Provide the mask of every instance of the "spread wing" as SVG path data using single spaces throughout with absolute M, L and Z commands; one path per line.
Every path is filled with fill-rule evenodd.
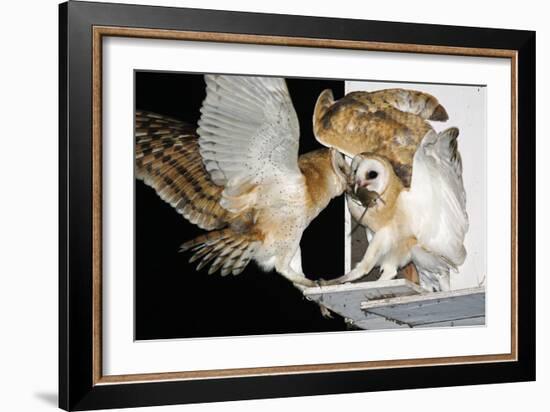
M 402 89 L 387 89 L 370 92 L 358 91 L 349 93 L 335 102 L 332 91 L 327 89 L 320 94 L 315 107 L 313 121 L 315 137 L 323 145 L 334 148 L 350 157 L 366 152 L 374 153 L 386 157 L 405 186 L 409 188 L 414 154 L 422 139 L 432 128 L 428 120 L 446 121 L 449 116 L 435 97 L 419 91 Z
M 421 246 L 424 250 L 441 258 L 452 266 L 461 265 L 467 255 L 463 245 L 465 235 L 468 229 L 468 218 L 466 210 L 466 196 L 462 179 L 462 166 L 460 154 L 457 146 L 457 139 L 459 132 L 457 128 L 450 128 L 438 134 L 432 130 L 424 138 L 414 157 L 411 187 L 409 191 L 402 194 L 400 201 L 405 201 L 404 206 L 409 214 L 409 219 L 413 226 L 413 230 Z
M 424 92 L 408 89 L 394 88 L 392 89 L 384 89 L 370 92 L 358 91 L 349 93 L 348 96 L 361 103 L 366 107 L 374 108 L 374 110 L 379 110 L 389 106 L 404 112 L 417 115 L 424 119 L 436 121 L 444 121 L 448 120 L 448 115 L 445 109 L 434 96 Z
M 234 182 L 246 182 L 251 185 L 267 184 L 273 181 L 301 175 L 298 165 L 299 123 L 284 78 L 214 75 L 205 75 L 207 96 L 203 103 L 198 131 L 201 155 L 206 169 L 215 183 L 224 186 L 235 186 Z
M 136 143 L 135 153 L 136 163 L 136 177 L 154 189 L 161 198 L 173 207 L 188 220 L 202 228 L 210 230 L 223 227 L 230 216 L 227 210 L 223 209 L 219 203 L 223 188 L 214 184 L 203 165 L 199 150 L 198 138 L 193 127 L 178 120 L 146 111 L 137 110 L 135 119 L 136 125 L 135 133 Z

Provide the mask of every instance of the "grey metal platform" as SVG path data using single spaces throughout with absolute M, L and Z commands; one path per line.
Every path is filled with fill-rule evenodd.
M 361 329 L 389 329 L 423 327 L 450 326 L 472 326 L 485 324 L 485 287 L 441 292 L 427 292 L 415 284 L 405 279 L 395 279 L 387 281 L 375 281 L 329 286 L 308 288 L 304 292 L 306 298 L 324 305 L 332 311 L 341 315 L 349 322 Z

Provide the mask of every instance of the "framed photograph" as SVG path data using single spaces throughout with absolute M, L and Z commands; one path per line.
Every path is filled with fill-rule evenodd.
M 59 403 L 65 411 L 522 381 L 535 380 L 535 32 L 526 31 L 385 22 L 70 1 L 60 5 L 60 360 Z

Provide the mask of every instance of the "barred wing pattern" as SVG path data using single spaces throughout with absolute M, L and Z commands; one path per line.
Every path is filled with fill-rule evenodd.
M 137 111 L 135 121 L 136 157 L 136 177 L 153 188 L 161 198 L 172 206 L 189 221 L 204 229 L 210 230 L 224 227 L 229 217 L 229 212 L 221 207 L 219 203 L 223 189 L 212 181 L 202 162 L 199 150 L 198 137 L 193 127 L 178 120 L 145 111 Z
M 201 107 L 201 117 L 197 131 L 181 122 L 151 113 L 139 111 L 136 115 L 136 176 L 156 190 L 160 197 L 169 203 L 192 223 L 211 231 L 183 244 L 180 250 L 192 252 L 191 262 L 198 261 L 198 269 L 210 264 L 209 274 L 219 270 L 222 275 L 241 273 L 252 258 L 265 268 L 279 265 L 293 257 L 299 237 L 277 239 L 278 231 L 296 226 L 296 231 L 304 221 L 305 178 L 298 167 L 299 124 L 284 79 L 250 77 L 205 75 L 207 96 Z M 286 210 L 298 212 L 295 217 Z M 271 236 L 266 245 L 267 231 Z

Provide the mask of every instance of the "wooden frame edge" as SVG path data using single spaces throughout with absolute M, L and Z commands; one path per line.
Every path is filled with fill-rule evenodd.
M 518 207 L 518 183 L 519 179 L 518 170 L 518 110 L 517 106 L 518 92 L 518 66 L 518 52 L 516 50 L 511 57 L 511 336 L 511 354 L 514 361 L 518 360 L 519 349 L 517 319 L 518 321 L 518 291 L 519 287 L 518 276 Z
M 198 41 L 229 43 L 283 46 L 328 48 L 394 52 L 420 53 L 427 54 L 440 54 L 488 57 L 506 57 L 511 58 L 516 54 L 515 50 L 460 47 L 452 46 L 442 46 L 383 42 L 327 39 L 317 38 L 257 35 L 232 33 L 189 31 L 185 31 L 161 29 L 152 29 L 125 27 L 101 26 L 93 26 L 93 32 L 101 36 L 144 38 L 154 39 Z
M 102 323 L 102 210 L 102 34 L 94 29 L 92 47 L 92 88 L 93 92 L 92 101 L 92 179 L 93 201 L 92 214 L 93 240 L 92 264 L 93 288 L 92 292 L 93 316 L 92 322 L 93 326 L 93 363 L 92 368 L 93 372 L 92 381 L 94 385 L 101 380 L 103 360 L 102 351 L 103 342 Z
M 96 384 L 109 384 L 182 380 L 207 379 L 235 377 L 249 377 L 267 375 L 279 375 L 309 373 L 323 373 L 382 369 L 390 367 L 395 369 L 409 367 L 454 365 L 478 363 L 489 363 L 513 361 L 508 354 L 496 355 L 482 355 L 435 358 L 409 359 L 338 363 L 303 365 L 290 365 L 271 367 L 241 368 L 229 369 L 171 372 L 116 375 L 105 375 L 98 380 Z M 418 361 L 427 361 L 419 365 Z
M 92 138 L 93 210 L 93 312 L 93 386 L 123 383 L 204 379 L 309 373 L 353 371 L 360 370 L 483 363 L 508 362 L 518 361 L 517 313 L 518 309 L 517 248 L 517 186 L 518 182 L 517 157 L 517 78 L 517 50 L 424 45 L 347 40 L 240 34 L 106 26 L 93 26 L 92 33 L 93 42 L 92 46 L 93 116 Z M 512 294 L 511 299 L 511 354 L 482 355 L 337 363 L 209 370 L 116 375 L 103 375 L 102 370 L 102 270 L 102 218 L 101 214 L 102 198 L 101 148 L 102 134 L 102 40 L 104 36 L 249 44 L 346 49 L 390 52 L 509 58 L 511 62 L 511 119 L 512 169 L 511 174 L 512 184 L 511 215 L 512 233 L 511 246 L 512 250 L 511 269 Z

